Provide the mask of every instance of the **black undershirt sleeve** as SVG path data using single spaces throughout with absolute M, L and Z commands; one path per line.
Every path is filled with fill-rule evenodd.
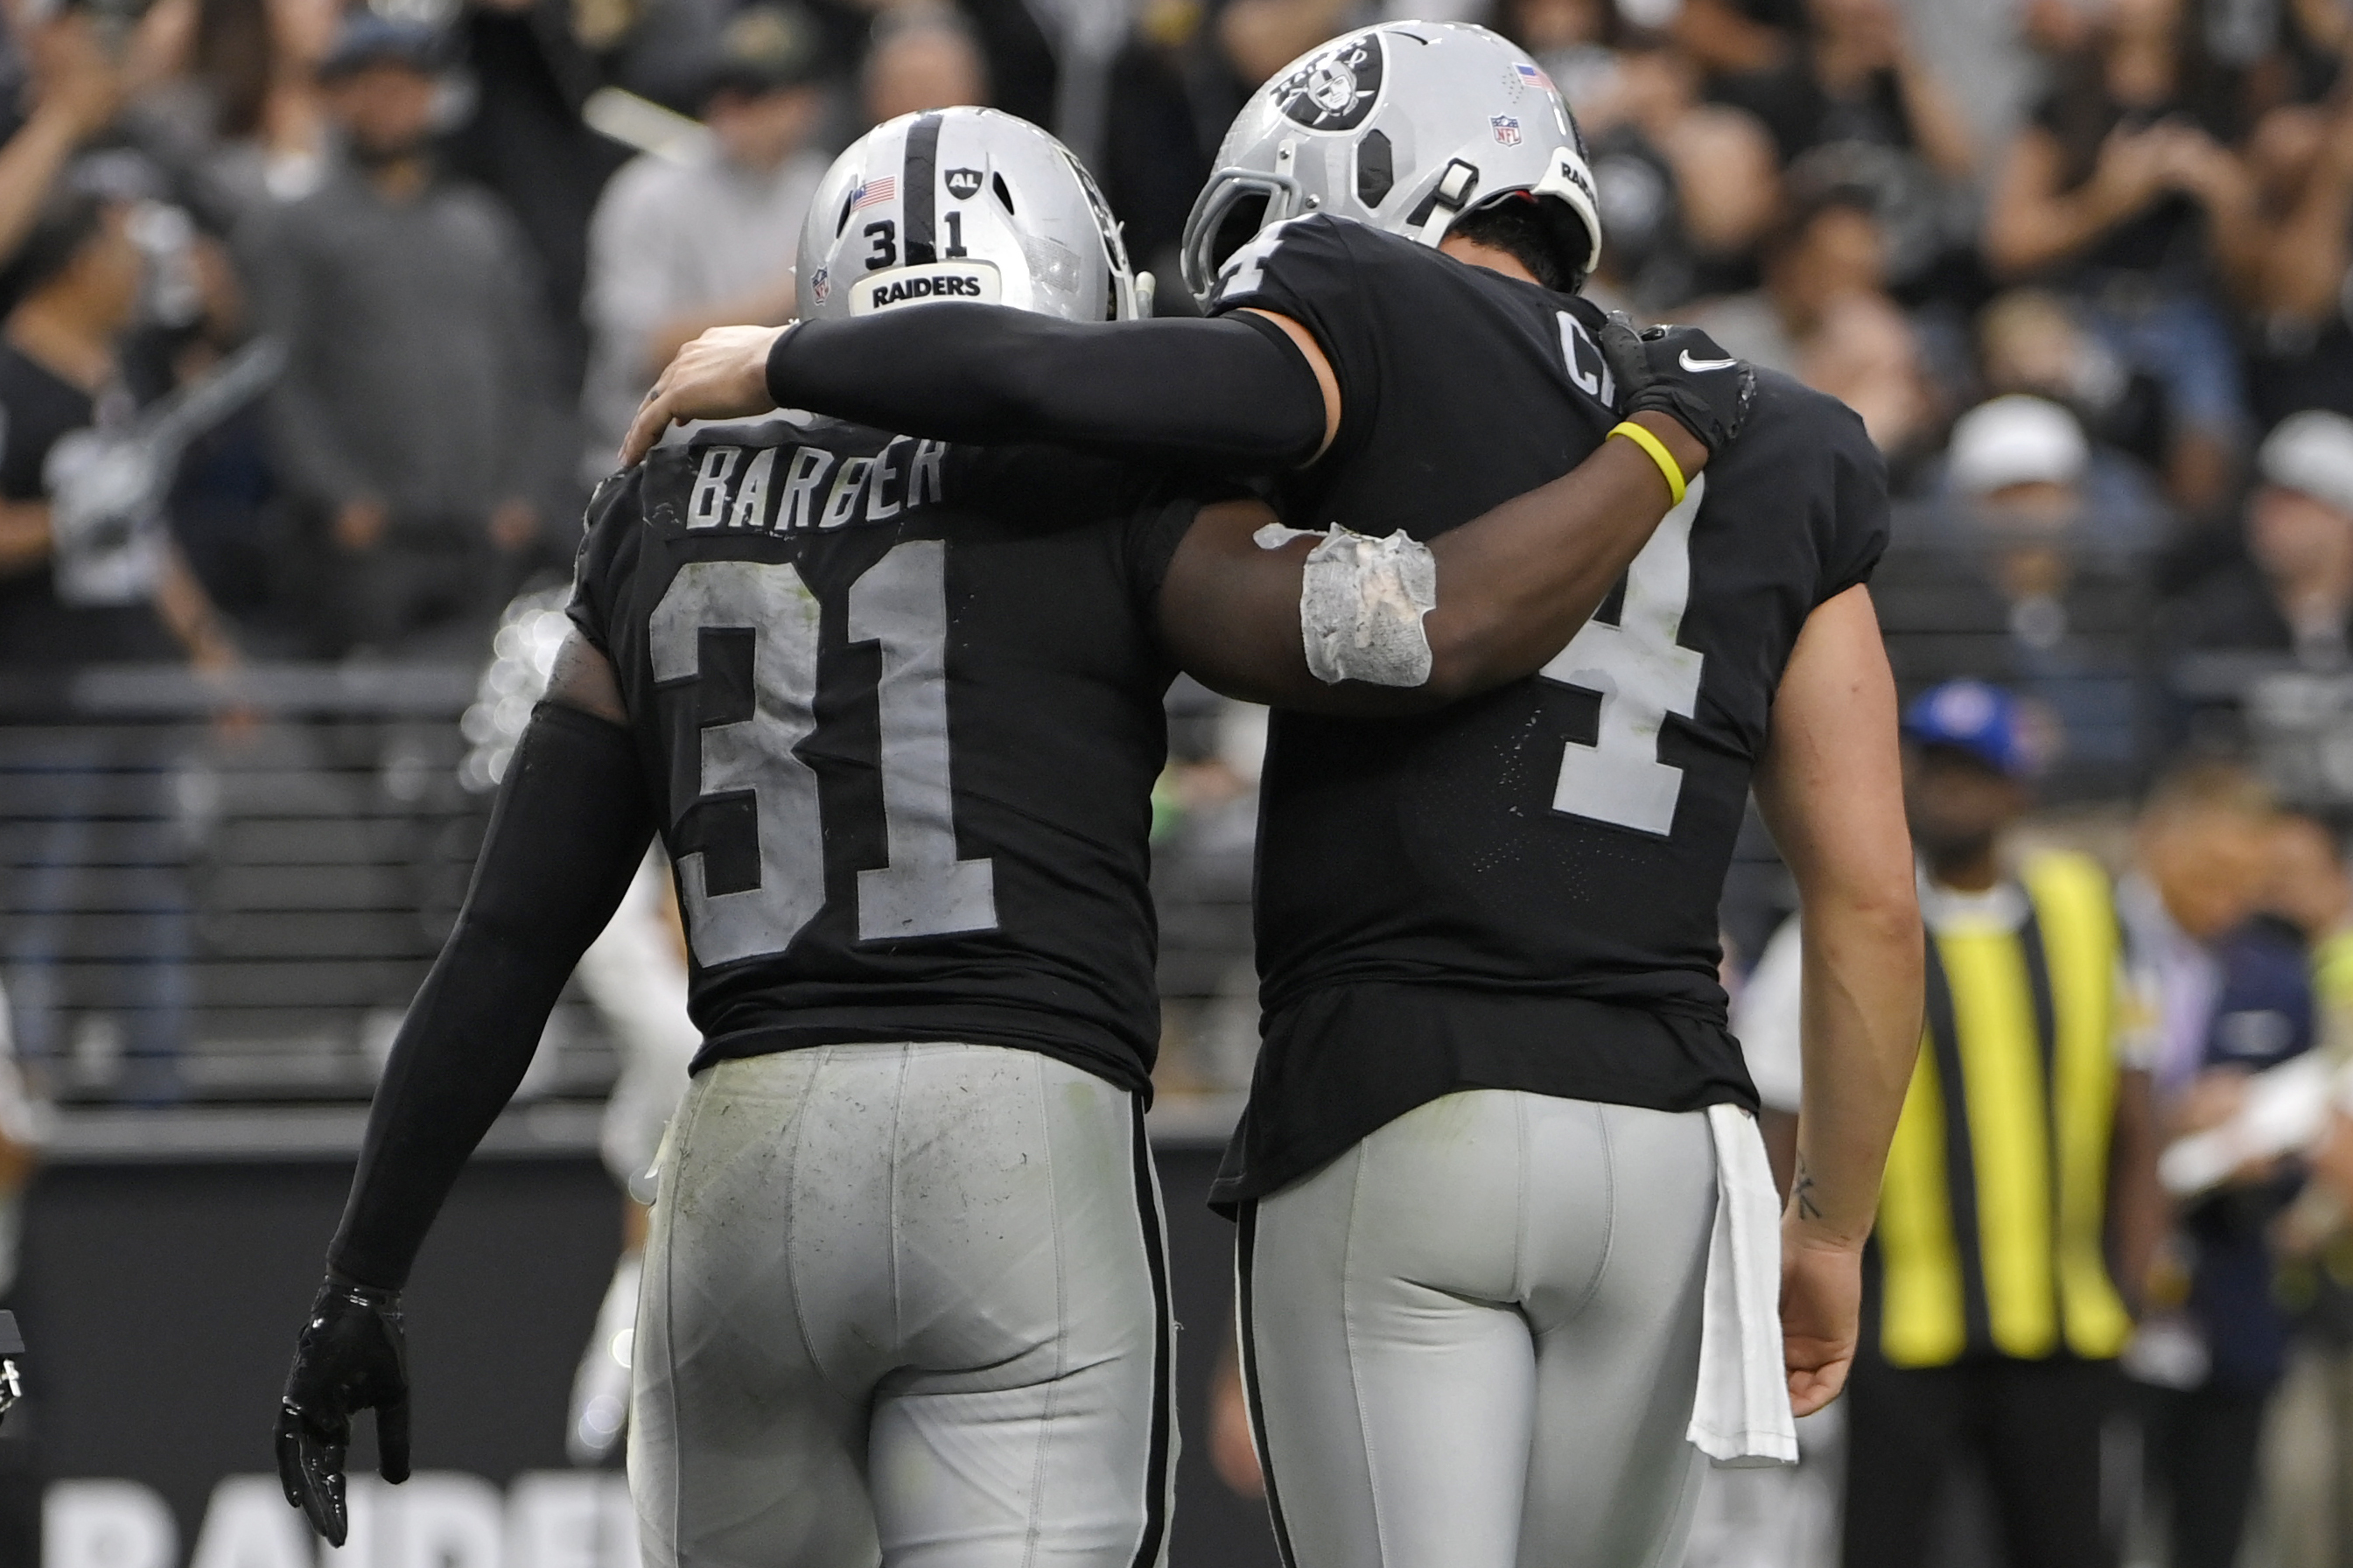
M 804 409 L 907 435 L 973 444 L 1046 439 L 1124 458 L 1187 460 L 1192 467 L 1232 473 L 1273 472 L 1304 464 L 1322 446 L 1325 423 L 1324 395 L 1305 356 L 1278 330 L 1242 319 L 1166 319 L 1083 325 L 1001 306 L 944 302 L 842 321 L 807 321 L 781 335 L 767 360 L 767 388 L 779 407 Z
M 401 1026 L 374 1102 L 347 1208 L 327 1256 L 330 1268 L 357 1283 L 390 1290 L 402 1288 L 428 1228 L 467 1159 L 503 1110 L 532 1060 L 547 1017 L 578 960 L 601 931 L 626 891 L 651 835 L 652 813 L 628 735 L 621 727 L 559 704 L 539 706 L 510 764 L 459 921 Z

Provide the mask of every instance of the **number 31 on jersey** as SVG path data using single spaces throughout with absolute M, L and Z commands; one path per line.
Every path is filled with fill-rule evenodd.
M 649 619 L 654 679 L 663 684 L 699 678 L 702 630 L 747 629 L 754 635 L 754 711 L 749 718 L 699 729 L 698 798 L 749 792 L 754 801 L 759 884 L 739 891 L 710 892 L 705 853 L 690 851 L 677 859 L 685 922 L 696 959 L 706 967 L 781 952 L 822 908 L 827 895 L 818 776 L 795 749 L 815 731 L 820 606 L 793 564 L 728 560 L 692 562 L 680 570 Z M 888 864 L 859 870 L 856 889 L 858 940 L 880 941 L 992 930 L 997 926 L 993 860 L 958 858 L 951 788 L 946 678 L 945 542 L 916 540 L 897 545 L 851 584 L 848 605 L 849 639 L 880 644 L 880 766 Z

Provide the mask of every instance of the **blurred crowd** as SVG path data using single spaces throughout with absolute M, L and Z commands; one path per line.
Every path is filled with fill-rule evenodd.
M 1250 92 L 1298 52 L 1402 0 L 10 0 L 0 63 L 0 689 L 96 662 L 474 658 L 508 597 L 565 569 L 582 506 L 650 376 L 705 325 L 789 316 L 796 230 L 829 153 L 877 119 L 946 102 L 985 100 L 1054 127 L 1096 171 L 1167 311 L 1191 308 L 1175 283 L 1176 241 L 1226 122 Z M 1907 502 L 1885 614 L 1907 685 L 1965 673 L 2023 683 L 2075 795 L 2137 789 L 2181 745 L 2262 745 L 2297 703 L 2323 786 L 2353 796 L 2353 747 L 2328 748 L 2335 689 L 2258 685 L 2268 675 L 2342 671 L 2353 613 L 2353 10 L 2341 0 L 1427 0 L 1420 9 L 1492 24 L 1525 44 L 1566 92 L 1590 143 L 1609 239 L 1590 292 L 1641 317 L 1697 320 L 1736 353 L 1841 396 L 1863 414 Z
M 1224 126 L 1249 92 L 1303 49 L 1402 0 L 380 0 L 373 11 L 324 0 L 11 0 L 0 81 L 16 123 L 0 148 L 0 677 L 94 661 L 461 657 L 523 581 L 565 568 L 582 502 L 653 372 L 704 325 L 787 318 L 796 229 L 829 153 L 878 118 L 947 102 L 986 100 L 1052 126 L 1095 168 L 1141 261 L 1174 281 L 1176 243 Z M 1565 91 L 1590 142 L 1609 240 L 1590 292 L 1641 317 L 1697 320 L 1736 353 L 1840 395 L 1863 413 L 1914 511 L 1898 544 L 1976 555 L 1943 602 L 1891 612 L 1891 632 L 1961 628 L 1995 643 L 1905 677 L 1973 673 L 2035 682 L 2057 745 L 2137 784 L 2168 746 L 2245 731 L 2178 689 L 2182 657 L 2261 652 L 2319 671 L 2344 664 L 2353 573 L 2353 98 L 2340 80 L 2353 26 L 2340 0 L 1432 0 L 1420 8 L 1493 24 L 1527 46 Z M 283 357 L 265 396 L 197 396 L 258 338 Z M 2121 652 L 2091 602 L 2120 582 L 2137 600 Z
M 1693 1561 L 1764 1564 L 1845 1560 L 2094 1563 L 2129 1514 L 2154 1561 L 2353 1565 L 2353 1131 L 2333 1087 L 2353 1043 L 2353 0 L 6 0 L 0 47 L 0 722 L 26 774 L 101 768 L 106 742 L 75 738 L 69 679 L 93 665 L 184 665 L 202 681 L 293 661 L 479 665 L 508 601 L 567 572 L 583 503 L 658 368 L 708 325 L 788 319 L 797 232 L 832 152 L 881 119 L 946 103 L 989 102 L 1055 129 L 1096 173 L 1166 311 L 1187 310 L 1175 259 L 1185 219 L 1234 111 L 1285 62 L 1342 29 L 1388 16 L 1487 22 L 1526 46 L 1566 94 L 1589 142 L 1608 240 L 1588 292 L 1641 318 L 1698 321 L 1731 351 L 1846 399 L 1887 456 L 1900 507 L 1876 595 L 1907 700 L 1914 817 L 1947 990 L 1908 1118 L 1922 1230 L 1886 1243 L 1926 1296 L 1872 1300 L 1873 1373 L 1846 1407 L 1856 1484 L 1823 1490 L 1821 1468 L 1711 1492 Z M 1261 717 L 1193 691 L 1178 695 L 1160 819 L 1171 1089 L 1240 1089 L 1256 1047 L 1246 906 Z M 1783 899 L 1762 847 L 1726 902 L 1727 968 L 1768 1110 L 1796 1107 Z M 148 899 L 156 961 L 132 1013 L 174 1030 L 187 893 Z M 2097 1023 L 2070 1023 L 2098 951 L 2058 933 L 2090 907 L 2125 934 Z M 21 922 L 8 958 L 28 1055 L 40 1041 L 43 918 Z M 1982 1546 L 1921 1498 L 1952 1467 L 1978 1477 Z M 40 880 L 89 857 L 52 843 L 22 867 L 18 912 L 66 907 Z M 2021 1318 L 2006 1268 L 2045 1255 L 2058 1307 Z M 1248 1447 L 1218 1432 L 1220 1469 L 1249 1485 Z M 2136 1464 L 2158 1507 L 2117 1511 Z M 2209 1133 L 2204 1178 L 2171 1152 Z

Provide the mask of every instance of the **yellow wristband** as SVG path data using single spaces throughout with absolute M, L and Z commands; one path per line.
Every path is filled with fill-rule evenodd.
M 1611 437 L 1625 437 L 1649 455 L 1660 469 L 1669 487 L 1673 505 L 1681 505 L 1686 497 L 1687 482 L 1675 460 L 1663 443 L 1649 430 L 1630 420 L 1615 426 L 1608 434 Z

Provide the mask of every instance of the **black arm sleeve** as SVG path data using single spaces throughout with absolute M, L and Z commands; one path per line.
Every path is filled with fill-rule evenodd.
M 1304 355 L 1279 330 L 1261 331 L 1247 318 L 1181 319 L 1081 325 L 1008 307 L 943 302 L 849 321 L 805 322 L 780 336 L 767 362 L 767 388 L 779 407 L 804 409 L 908 435 L 973 444 L 1045 439 L 1126 458 L 1186 459 L 1194 467 L 1241 473 L 1275 471 L 1304 464 L 1321 447 L 1326 424 L 1322 389 Z
M 530 1063 L 546 1020 L 578 958 L 599 934 L 627 890 L 651 833 L 651 810 L 628 732 L 617 725 L 556 704 L 542 704 L 514 753 L 458 922 L 401 1026 L 375 1098 L 347 1207 L 328 1255 L 329 1267 L 360 1284 L 397 1290 L 462 1165 L 504 1108 Z

